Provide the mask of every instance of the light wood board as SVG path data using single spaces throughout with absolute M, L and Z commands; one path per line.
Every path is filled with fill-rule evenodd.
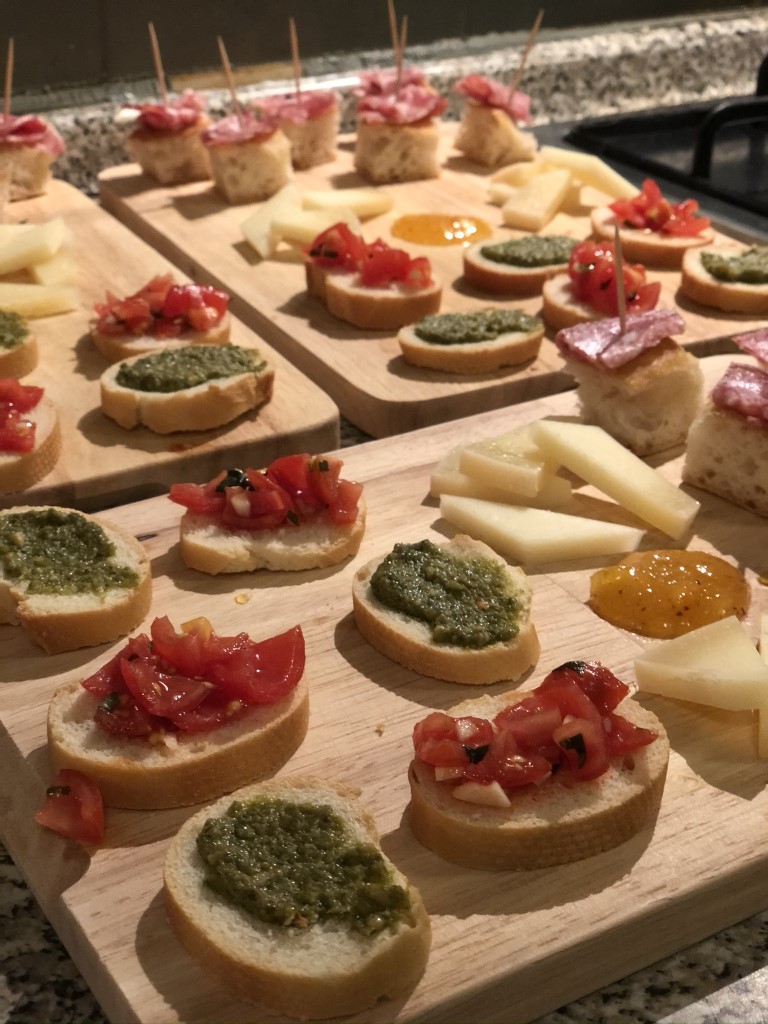
M 569 393 L 346 450 L 345 475 L 364 481 L 369 511 L 365 538 L 358 556 L 338 569 L 295 574 L 261 573 L 215 578 L 185 570 L 177 550 L 179 510 L 159 497 L 111 511 L 106 515 L 143 538 L 151 558 L 154 581 L 152 617 L 168 613 L 174 624 L 204 613 L 220 633 L 248 630 L 259 638 L 300 623 L 306 635 L 312 718 L 307 739 L 282 774 L 311 772 L 358 786 L 383 835 L 383 847 L 421 890 L 433 922 L 433 951 L 423 980 L 406 999 L 383 1005 L 357 1019 L 368 1021 L 519 1022 L 536 1017 L 768 906 L 768 762 L 757 760 L 754 714 L 720 712 L 650 696 L 642 698 L 665 722 L 673 750 L 660 817 L 653 826 L 617 850 L 568 866 L 519 874 L 475 872 L 446 864 L 415 842 L 406 821 L 411 728 L 431 708 L 448 708 L 477 690 L 418 677 L 381 656 L 358 635 L 351 616 L 351 579 L 358 565 L 390 550 L 395 541 L 452 535 L 428 495 L 429 467 L 451 447 L 549 415 L 571 415 L 576 407 Z M 0 833 L 109 1017 L 116 1022 L 265 1022 L 273 1018 L 238 1001 L 208 979 L 177 945 L 163 915 L 160 869 L 168 840 L 191 811 L 141 812 L 108 811 L 106 844 L 92 856 L 33 824 L 49 775 L 44 747 L 47 702 L 55 687 L 104 663 L 107 649 L 48 657 L 35 650 L 17 629 L 0 628 L 0 696 L 4 729 L 0 730 Z M 647 642 L 612 627 L 587 608 L 589 574 L 602 562 L 531 567 L 534 617 L 542 642 L 541 659 L 529 678 L 532 686 L 565 659 L 597 659 L 631 682 L 633 659 Z M 703 504 L 687 547 L 720 551 L 744 569 L 754 592 L 748 628 L 753 634 L 767 598 L 756 577 L 768 577 L 765 520 L 698 491 Z M 634 519 L 586 488 L 574 507 L 629 522 Z M 664 476 L 679 480 L 680 456 L 657 460 Z M 647 547 L 670 547 L 669 539 L 649 531 Z M 724 367 L 724 356 L 705 361 L 710 375 Z
M 40 343 L 40 364 L 23 382 L 42 386 L 58 408 L 63 434 L 63 452 L 57 465 L 44 479 L 21 494 L 0 495 L 0 508 L 24 502 L 69 504 L 87 510 L 162 493 L 180 475 L 199 482 L 210 478 L 227 462 L 236 464 L 249 459 L 260 464 L 280 455 L 305 449 L 319 452 L 339 444 L 339 414 L 331 398 L 240 321 L 233 321 L 232 342 L 260 349 L 276 370 L 274 392 L 270 402 L 218 429 L 160 435 L 142 427 L 127 431 L 102 414 L 99 403 L 99 376 L 110 364 L 93 346 L 87 333 L 95 302 L 103 302 L 107 288 L 119 297 L 136 291 L 154 275 L 172 272 L 179 282 L 186 278 L 167 260 L 76 188 L 54 180 L 45 196 L 9 205 L 8 221 L 42 222 L 60 215 L 71 231 L 71 246 L 77 269 L 80 306 L 74 312 L 30 321 Z
M 403 360 L 395 336 L 356 329 L 330 315 L 320 301 L 306 294 L 301 256 L 286 246 L 275 259 L 261 260 L 242 235 L 241 225 L 257 204 L 230 206 L 221 199 L 210 182 L 161 188 L 132 164 L 106 169 L 99 177 L 102 202 L 113 213 L 196 280 L 215 283 L 233 292 L 236 313 L 331 394 L 345 417 L 372 436 L 382 437 L 565 390 L 573 385 L 549 336 L 544 341 L 537 359 L 474 378 L 413 367 Z M 514 234 L 503 226 L 500 209 L 487 201 L 488 175 L 451 149 L 455 126 L 446 124 L 441 141 L 442 174 L 438 179 L 386 186 L 394 198 L 394 210 L 364 224 L 364 237 L 370 241 L 380 236 L 396 246 L 430 257 L 435 277 L 443 283 L 442 311 L 463 311 L 506 303 L 469 288 L 463 283 L 461 250 L 457 247 L 413 246 L 391 236 L 389 226 L 403 213 L 436 212 L 482 217 L 494 230 L 494 239 Z M 682 343 L 695 347 L 748 327 L 753 322 L 691 305 L 677 295 L 679 272 L 649 272 L 649 280 L 662 280 L 661 306 L 680 308 L 687 324 Z M 353 170 L 353 136 L 341 140 L 336 161 L 295 175 L 300 187 L 344 187 L 365 184 Z M 585 188 L 578 209 L 557 215 L 544 231 L 582 238 L 589 236 L 589 205 L 606 199 Z M 511 303 L 532 314 L 541 311 L 539 296 Z

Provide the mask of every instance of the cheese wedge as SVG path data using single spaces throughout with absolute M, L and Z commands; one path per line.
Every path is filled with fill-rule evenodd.
M 291 209 L 284 213 L 279 213 L 273 218 L 271 231 L 278 240 L 296 244 L 309 244 L 323 231 L 337 223 L 345 222 L 355 234 L 359 234 L 361 229 L 360 220 L 354 211 L 343 208 L 320 210 Z
M 51 258 L 60 248 L 66 236 L 66 227 L 62 218 L 55 218 L 47 222 L 30 227 L 29 230 L 12 234 L 4 240 L 0 240 L 0 274 L 7 274 L 30 267 L 32 265 Z
M 440 514 L 454 526 L 476 539 L 483 541 L 499 553 L 525 563 L 532 564 L 622 553 L 637 549 L 644 531 L 621 525 L 602 522 L 543 509 L 515 506 L 455 495 L 443 495 L 440 500 Z
M 257 208 L 240 226 L 245 238 L 264 260 L 274 254 L 281 240 L 273 228 L 274 219 L 279 216 L 285 217 L 290 212 L 296 212 L 302 209 L 300 188 L 292 183 L 288 183 L 268 200 L 261 204 Z
M 494 486 L 532 496 L 538 493 L 544 481 L 553 475 L 559 464 L 545 457 L 532 438 L 530 427 L 526 426 L 495 437 L 473 442 L 460 449 L 459 468 L 461 472 Z
M 70 311 L 78 307 L 79 301 L 76 289 L 68 286 L 0 282 L 0 309 L 12 310 L 27 318 L 36 318 Z
M 555 168 L 549 171 L 545 171 L 533 178 L 514 192 L 502 205 L 502 219 L 507 226 L 521 230 L 535 232 L 545 227 L 554 216 L 568 193 L 571 180 L 571 172 L 563 168 Z
M 543 171 L 552 169 L 553 165 L 547 163 L 539 157 L 535 156 L 533 160 L 516 162 L 500 168 L 492 174 L 489 180 L 491 185 L 502 184 L 518 188 L 525 184 Z
M 302 196 L 303 208 L 310 210 L 326 210 L 330 211 L 351 210 L 360 218 L 370 218 L 390 211 L 394 203 L 392 194 L 383 189 L 370 187 L 335 189 L 306 190 Z
M 768 706 L 768 663 L 761 657 L 742 625 L 734 615 L 655 646 L 636 659 L 634 665 L 637 682 L 640 690 L 728 710 L 749 710 Z
M 551 166 L 566 169 L 583 184 L 594 188 L 613 198 L 628 198 L 636 196 L 640 191 L 638 187 L 623 177 L 597 156 L 570 149 L 546 145 L 540 148 L 540 158 Z
M 77 270 L 75 261 L 65 245 L 56 254 L 49 259 L 36 264 L 29 268 L 29 272 L 35 282 L 50 286 L 58 285 L 63 286 L 76 284 Z
M 457 448 L 450 452 L 434 466 L 430 479 L 430 495 L 437 498 L 444 494 L 460 495 L 508 504 L 547 508 L 557 507 L 566 503 L 572 495 L 572 488 L 569 481 L 554 474 L 543 480 L 536 495 L 522 495 L 518 492 L 487 483 L 480 476 L 472 476 L 462 473 L 459 467 L 462 448 Z
M 547 456 L 556 461 L 653 526 L 676 539 L 688 530 L 701 505 L 619 443 L 600 427 L 578 423 L 541 420 L 531 425 L 533 439 Z

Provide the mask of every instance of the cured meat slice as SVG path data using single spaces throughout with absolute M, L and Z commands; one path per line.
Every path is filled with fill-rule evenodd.
M 64 151 L 64 143 L 55 128 L 48 122 L 43 119 L 33 115 L 22 115 L 0 114 L 0 144 L 5 145 L 30 147 L 43 150 L 55 157 Z
M 222 119 L 206 128 L 200 137 L 205 145 L 217 145 L 254 140 L 263 140 L 274 134 L 278 126 L 276 116 L 258 117 L 246 113 L 241 116 L 231 115 Z
M 746 364 L 732 363 L 712 391 L 712 400 L 715 406 L 726 411 L 736 412 L 748 420 L 761 424 L 768 424 L 768 371 Z
M 756 330 L 733 336 L 732 341 L 743 351 L 754 356 L 762 364 L 768 365 L 768 327 L 763 327 Z
M 416 85 L 409 85 L 401 88 L 397 94 L 375 95 L 364 96 L 358 103 L 357 112 L 359 119 L 367 123 L 385 123 L 397 125 L 406 125 L 428 120 L 441 114 L 447 106 L 446 99 L 427 88 Z
M 478 74 L 470 74 L 459 80 L 454 87 L 454 91 L 481 105 L 491 107 L 505 111 L 513 120 L 531 123 L 530 110 L 530 97 L 525 93 L 511 90 L 509 86 L 497 81 Z
M 359 73 L 360 84 L 351 91 L 354 96 L 361 97 L 371 95 L 387 95 L 395 92 L 398 82 L 398 74 L 396 68 L 390 69 L 374 69 L 370 71 Z M 399 81 L 401 88 L 410 85 L 426 86 L 426 77 L 420 69 L 411 66 L 402 68 Z
M 555 343 L 562 353 L 608 369 L 615 369 L 633 360 L 643 352 L 656 346 L 665 338 L 682 333 L 685 327 L 682 317 L 676 311 L 660 309 L 627 316 L 626 329 L 622 332 L 620 318 L 611 318 L 583 323 L 560 330 L 555 337 Z
M 332 91 L 324 90 L 315 90 L 292 94 L 258 98 L 252 105 L 258 116 L 267 118 L 276 117 L 297 124 L 303 124 L 310 120 L 321 116 L 337 104 L 337 97 Z

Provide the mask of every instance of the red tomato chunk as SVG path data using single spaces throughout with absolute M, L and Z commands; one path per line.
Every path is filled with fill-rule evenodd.
M 346 224 L 340 222 L 323 231 L 305 250 L 308 258 L 322 266 L 359 273 L 361 285 L 374 288 L 384 288 L 394 284 L 406 289 L 420 290 L 432 284 L 431 265 L 426 257 L 412 258 L 406 251 L 392 247 L 380 238 L 369 244 L 352 232 Z
M 35 815 L 36 822 L 56 832 L 62 836 L 80 842 L 97 845 L 102 842 L 104 835 L 104 812 L 101 794 L 96 784 L 87 775 L 72 769 L 61 769 L 46 792 L 45 802 Z
M 695 200 L 689 199 L 676 203 L 672 203 L 664 198 L 658 185 L 651 179 L 646 179 L 639 194 L 631 198 L 619 199 L 610 204 L 610 208 L 616 215 L 616 219 L 621 226 L 654 231 L 664 235 L 688 237 L 694 237 L 708 228 L 711 220 L 699 213 L 699 203 Z
M 14 378 L 0 378 L 0 451 L 4 452 L 23 453 L 32 451 L 35 443 L 36 423 L 26 415 L 38 405 L 43 395 L 43 388 L 23 385 Z
M 588 241 L 577 244 L 572 251 L 568 268 L 572 294 L 576 301 L 585 303 L 607 317 L 616 317 L 619 311 L 616 278 L 616 267 L 613 243 Z M 631 264 L 623 261 L 624 293 L 627 313 L 639 313 L 653 309 L 657 305 L 661 288 L 660 282 L 645 283 L 645 269 L 639 264 Z

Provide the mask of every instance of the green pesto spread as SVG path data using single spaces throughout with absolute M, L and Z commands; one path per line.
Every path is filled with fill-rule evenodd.
M 332 922 L 366 935 L 376 934 L 410 916 L 410 897 L 404 888 L 393 881 L 392 872 L 375 846 L 355 841 L 331 806 L 296 803 L 282 799 L 263 797 L 233 802 L 225 816 L 207 819 L 197 838 L 197 849 L 204 863 L 205 883 L 227 901 L 236 904 L 265 924 L 302 929 L 315 923 Z
M 100 526 L 77 512 L 52 508 L 23 511 L 0 515 L 0 569 L 6 580 L 26 585 L 26 593 L 33 595 L 46 594 L 64 596 L 79 594 L 102 594 L 111 588 L 129 588 L 137 585 L 138 577 L 135 571 L 114 561 L 115 547 Z
M 714 252 L 702 252 L 700 257 L 702 265 L 706 271 L 718 280 L 731 283 L 762 284 L 768 283 L 768 246 L 753 246 L 730 258 Z
M 13 311 L 0 311 L 0 349 L 10 350 L 22 344 L 29 334 L 28 326 L 23 317 Z
M 147 355 L 120 367 L 116 380 L 118 385 L 143 392 L 172 393 L 204 384 L 212 380 L 230 377 L 249 372 L 258 373 L 267 365 L 258 352 L 232 345 L 191 345 L 173 350 L 169 349 Z
M 482 256 L 496 263 L 523 268 L 535 268 L 567 263 L 577 240 L 564 236 L 536 236 L 532 235 L 484 246 L 479 250 Z
M 371 589 L 378 600 L 389 608 L 424 622 L 429 626 L 432 639 L 437 644 L 450 644 L 476 649 L 512 639 L 519 633 L 520 604 L 502 565 L 489 559 L 456 557 L 427 539 L 414 544 L 396 544 L 394 549 L 375 570 L 370 581 Z
M 517 332 L 528 334 L 540 328 L 542 324 L 540 319 L 517 310 L 487 309 L 470 313 L 445 313 L 425 317 L 414 325 L 415 334 L 423 341 L 444 345 L 491 341 L 506 333 Z

